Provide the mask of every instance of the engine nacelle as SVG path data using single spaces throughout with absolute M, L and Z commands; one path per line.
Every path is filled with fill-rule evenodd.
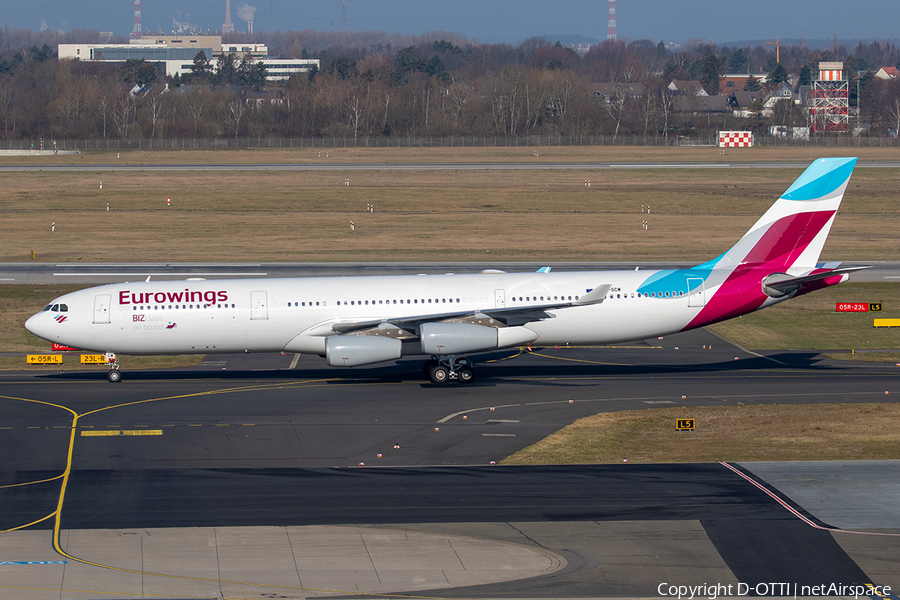
M 420 326 L 420 338 L 422 353 L 438 355 L 461 354 L 515 345 L 534 341 L 538 337 L 535 332 L 525 327 L 510 327 L 496 328 L 466 323 L 425 323 Z
M 325 341 L 325 352 L 328 366 L 349 367 L 370 364 L 384 361 L 400 359 L 402 353 L 400 340 L 375 336 L 361 336 L 342 335 L 327 337 Z

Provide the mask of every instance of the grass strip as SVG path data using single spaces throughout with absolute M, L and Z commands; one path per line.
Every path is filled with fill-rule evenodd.
M 714 407 L 678 407 L 605 413 L 584 418 L 507 458 L 501 464 L 582 464 L 655 463 L 742 461 L 882 460 L 900 458 L 900 404 L 863 403 L 859 404 L 770 405 Z M 675 431 L 676 419 L 695 418 L 695 431 Z

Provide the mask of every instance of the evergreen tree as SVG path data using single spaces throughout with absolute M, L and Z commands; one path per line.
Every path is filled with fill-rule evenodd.
M 803 65 L 800 70 L 799 75 L 799 85 L 811 85 L 812 81 L 812 72 L 811 68 L 807 65 Z
M 771 71 L 768 77 L 768 81 L 774 84 L 777 84 L 785 82 L 788 80 L 788 73 L 785 67 L 781 63 L 776 63 L 775 67 Z
M 217 63 L 217 67 L 214 79 L 216 84 L 221 85 L 233 85 L 237 83 L 237 68 L 235 64 L 235 55 L 231 53 L 220 55 Z
M 720 90 L 720 77 L 722 73 L 723 63 L 722 59 L 710 49 L 702 60 L 700 68 L 700 81 L 707 93 L 711 96 L 718 95 Z
M 212 76 L 212 68 L 208 59 L 202 49 L 194 57 L 189 80 L 196 82 L 209 82 Z
M 760 80 L 756 78 L 751 75 L 746 81 L 742 91 L 747 91 L 749 92 L 754 91 L 758 91 L 761 87 Z
M 738 48 L 731 56 L 728 61 L 728 71 L 731 73 L 736 74 L 745 72 L 747 65 L 747 57 L 742 48 Z
M 144 60 L 128 59 L 122 65 L 120 69 L 123 80 L 127 83 L 143 86 L 157 80 L 158 76 L 157 68 L 152 64 Z

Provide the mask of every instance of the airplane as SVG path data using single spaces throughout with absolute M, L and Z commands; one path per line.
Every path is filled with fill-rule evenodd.
M 206 354 L 274 351 L 322 355 L 329 366 L 350 367 L 396 360 L 405 355 L 429 356 L 422 369 L 434 384 L 473 382 L 475 373 L 469 354 L 523 345 L 608 344 L 673 334 L 746 314 L 847 280 L 850 273 L 864 267 L 840 268 L 840 263 L 817 263 L 836 215 L 857 158 L 822 158 L 815 160 L 734 246 L 714 259 L 688 269 L 554 272 L 548 267 L 530 273 L 509 273 L 491 269 L 465 274 L 215 280 L 145 281 L 98 286 L 60 296 L 26 321 L 25 327 L 40 338 L 70 347 L 106 353 L 110 382 L 122 379 L 116 355 Z

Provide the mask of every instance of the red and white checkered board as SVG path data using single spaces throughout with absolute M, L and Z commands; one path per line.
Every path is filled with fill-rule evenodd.
M 719 137 L 719 147 L 752 147 L 752 132 L 748 132 L 737 131 L 735 132 L 720 132 Z

